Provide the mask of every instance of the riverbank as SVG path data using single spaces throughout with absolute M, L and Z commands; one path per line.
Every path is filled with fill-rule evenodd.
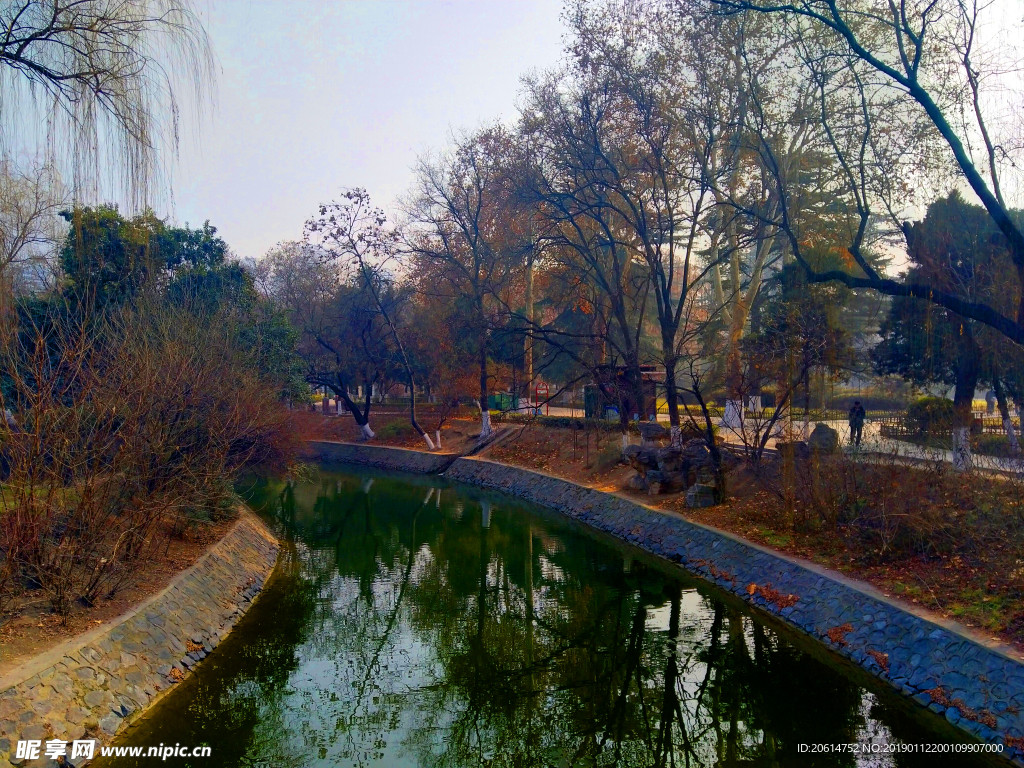
M 90 607 L 76 601 L 65 621 L 53 611 L 48 601 L 42 598 L 33 599 L 31 594 L 7 616 L 0 630 L 0 680 L 24 662 L 76 637 L 118 618 L 166 588 L 174 578 L 192 566 L 233 528 L 234 519 L 201 524 L 178 535 L 170 531 L 171 523 L 159 534 L 167 539 L 133 571 L 130 579 L 112 595 L 103 595 Z
M 626 497 L 597 490 L 547 474 L 482 459 L 458 458 L 444 474 L 450 479 L 498 489 L 557 510 L 678 564 L 816 639 L 981 741 L 1004 745 L 1005 754 L 1024 766 L 1024 666 L 1017 650 L 991 642 L 962 627 L 892 599 L 869 586 L 820 567 L 759 546 L 734 535 L 638 503 Z M 360 456 L 374 454 L 381 458 L 391 450 L 385 447 L 356 446 Z M 333 449 L 337 461 L 345 459 L 345 449 L 336 445 Z M 391 459 L 398 463 L 404 453 Z
M 11 765 L 46 765 L 45 759 L 30 762 L 16 759 L 14 748 L 17 740 L 96 739 L 105 744 L 181 680 L 217 645 L 252 604 L 275 566 L 279 545 L 275 537 L 253 513 L 243 510 L 226 535 L 162 590 L 120 616 L 64 642 L 16 666 L 0 678 L 0 755 L 10 754 Z
M 618 493 L 645 505 L 668 511 L 731 533 L 784 554 L 804 559 L 867 583 L 887 594 L 948 620 L 953 620 L 1024 653 L 1024 482 L 973 475 L 965 477 L 934 463 L 911 466 L 877 457 L 867 466 L 850 459 L 826 474 L 817 498 L 795 498 L 789 508 L 778 486 L 741 465 L 728 476 L 726 502 L 710 508 L 687 509 L 683 494 L 650 496 L 627 487 L 634 470 L 619 463 L 621 447 L 616 433 L 554 428 L 533 424 L 519 427 L 508 439 L 484 453 L 494 460 L 574 481 L 596 489 Z M 356 442 L 358 433 L 351 418 L 303 414 L 298 429 L 305 438 Z M 420 450 L 424 445 L 410 428 L 406 413 L 380 414 L 377 438 L 366 445 L 383 445 Z M 462 418 L 449 420 L 442 434 L 445 452 L 462 452 L 472 447 L 480 422 Z M 828 514 L 843 504 L 864 509 L 858 525 L 831 524 L 816 508 L 829 505 Z M 874 497 L 878 502 L 872 518 L 869 503 Z

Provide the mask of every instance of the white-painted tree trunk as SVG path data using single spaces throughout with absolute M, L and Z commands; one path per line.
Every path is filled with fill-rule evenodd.
M 1003 426 L 1009 442 L 1012 452 L 1019 452 L 1019 445 L 1015 429 L 1011 419 L 1008 417 L 1002 420 Z
M 973 467 L 973 461 L 971 453 L 969 427 L 958 427 L 953 430 L 953 463 L 956 470 L 965 472 L 970 471 Z
M 481 407 L 481 433 L 480 438 L 484 439 L 490 436 L 492 432 L 492 427 L 491 427 L 489 411 L 486 407 Z
M 428 450 L 433 451 L 435 447 L 429 435 L 424 431 L 423 438 L 428 446 Z
M 441 430 L 436 430 L 435 434 L 436 438 L 436 446 L 439 451 L 442 447 L 441 434 Z
M 487 500 L 481 501 L 482 526 L 485 530 L 489 528 L 491 513 L 491 503 Z
M 742 400 L 727 400 L 721 424 L 726 428 L 735 429 L 742 429 L 744 412 Z
M 364 440 L 369 440 L 375 437 L 375 434 L 370 427 L 368 422 L 365 424 L 361 425 L 361 432 Z
M 622 451 L 625 455 L 625 451 L 629 444 L 629 438 L 628 434 L 622 434 L 621 438 L 622 442 Z

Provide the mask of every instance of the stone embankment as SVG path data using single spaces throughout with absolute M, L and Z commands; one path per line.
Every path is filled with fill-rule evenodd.
M 392 447 L 378 446 L 327 441 L 309 441 L 306 456 L 311 460 L 329 463 L 355 464 L 389 470 L 402 471 L 419 474 L 434 474 L 444 471 L 457 458 L 457 454 L 439 453 L 429 453 L 422 451 Z
M 119 618 L 28 661 L 0 679 L 0 758 L 18 766 L 56 765 L 43 757 L 29 761 L 15 757 L 17 740 L 45 741 L 56 739 L 68 742 L 69 751 L 72 740 L 93 739 L 104 745 L 185 676 L 214 649 L 255 600 L 275 565 L 280 544 L 254 513 L 245 511 L 226 536 L 162 591 Z
M 987 643 L 952 622 L 938 622 L 892 600 L 871 587 L 815 565 L 779 554 L 730 534 L 606 493 L 533 471 L 476 458 L 458 458 L 444 473 L 445 478 L 501 491 L 553 509 L 674 562 L 814 638 L 981 741 L 1002 745 L 1004 756 L 1024 766 L 1024 665 L 1004 648 Z M 384 462 L 382 454 L 391 451 L 386 468 L 423 474 L 432 462 L 407 456 L 416 452 L 375 447 L 373 461 Z M 339 461 L 365 465 L 357 452 L 338 451 Z

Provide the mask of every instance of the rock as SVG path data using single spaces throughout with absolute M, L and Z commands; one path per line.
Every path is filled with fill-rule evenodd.
M 710 453 L 706 441 L 701 438 L 695 438 L 686 442 L 681 449 L 681 457 L 687 462 L 700 464 L 707 463 L 711 461 Z
M 832 454 L 838 451 L 839 447 L 839 435 L 837 431 L 822 423 L 817 423 L 808 441 L 808 445 L 812 452 L 824 455 Z
M 21 732 L 20 737 L 21 740 L 42 740 L 46 738 L 46 729 L 40 724 L 34 724 L 24 728 Z
M 716 502 L 715 498 L 716 490 L 713 486 L 701 484 L 693 484 L 687 491 L 686 498 L 686 505 L 691 508 L 700 508 L 713 506 Z
M 630 490 L 639 491 L 647 491 L 647 484 L 643 476 L 636 474 L 631 477 L 627 482 L 627 486 Z
M 67 709 L 65 716 L 65 720 L 72 725 L 84 724 L 90 717 L 90 711 L 78 705 L 72 705 Z
M 99 727 L 102 732 L 108 735 L 114 735 L 117 731 L 123 722 L 121 718 L 114 714 L 112 712 L 99 720 Z
M 676 493 L 684 491 L 689 484 L 688 479 L 688 473 L 681 471 L 662 471 L 662 493 Z
M 683 467 L 682 454 L 680 450 L 670 446 L 657 449 L 655 452 L 655 458 L 658 468 L 663 472 L 677 472 Z
M 75 672 L 76 676 L 81 680 L 90 680 L 95 678 L 95 670 L 87 666 L 83 666 L 76 669 Z
M 799 462 L 809 460 L 812 453 L 806 441 L 797 440 L 792 442 L 776 442 L 776 449 L 782 457 Z
M 669 431 L 659 423 L 655 422 L 642 422 L 637 426 L 642 439 L 645 443 L 651 441 L 665 439 L 669 436 Z

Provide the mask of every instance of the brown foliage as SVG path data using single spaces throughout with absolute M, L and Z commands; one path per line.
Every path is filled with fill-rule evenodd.
M 778 466 L 779 471 L 762 473 L 760 478 L 782 500 L 786 519 L 794 531 L 822 531 L 837 535 L 862 558 L 882 562 L 912 556 L 934 557 L 959 552 L 981 551 L 992 545 L 1022 536 L 1024 525 L 1018 482 L 1001 479 L 986 479 L 955 472 L 940 462 L 909 466 L 890 455 L 857 462 L 844 454 L 797 459 L 791 473 Z M 965 527 L 970 529 L 972 536 L 964 537 Z
M 845 623 L 842 625 L 833 627 L 826 631 L 826 635 L 831 642 L 842 647 L 846 645 L 845 635 L 853 631 L 853 626 L 849 623 Z
M 889 667 L 889 658 L 888 654 L 872 649 L 867 651 L 867 654 L 872 657 L 883 671 L 887 671 Z
M 0 600 L 9 601 L 25 586 L 39 588 L 57 613 L 65 617 L 76 600 L 88 604 L 119 589 L 159 542 L 164 520 L 174 521 L 169 530 L 180 532 L 190 520 L 214 517 L 231 508 L 230 476 L 246 465 L 287 462 L 291 448 L 287 422 L 272 390 L 246 362 L 225 318 L 200 323 L 186 311 L 146 302 L 99 319 L 81 319 L 68 307 L 51 308 L 41 319 L 24 312 L 18 322 L 5 322 L 0 333 L 0 367 L 10 379 L 0 406 L 12 412 L 15 424 L 0 420 L 0 451 L 4 460 L 0 501 Z

